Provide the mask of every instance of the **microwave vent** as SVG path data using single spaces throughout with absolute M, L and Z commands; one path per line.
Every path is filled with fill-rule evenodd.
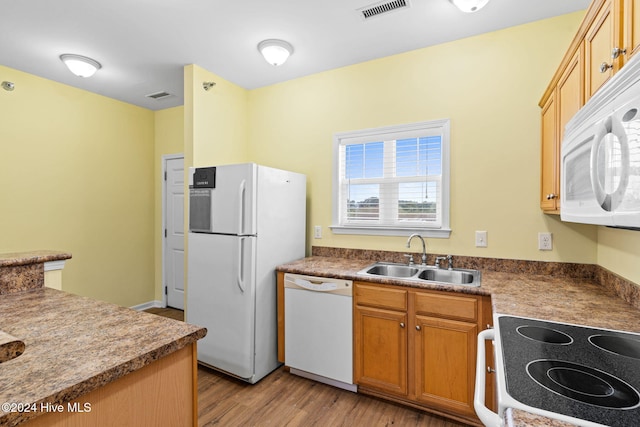
M 409 0 L 388 0 L 386 1 L 379 2 L 357 9 L 357 10 L 363 20 L 367 20 L 372 18 L 378 16 L 402 9 L 410 7 Z

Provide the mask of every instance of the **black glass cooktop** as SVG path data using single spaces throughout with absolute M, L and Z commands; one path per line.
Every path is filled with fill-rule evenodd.
M 501 342 L 507 392 L 513 398 L 526 405 L 584 420 L 609 426 L 640 427 L 640 335 L 517 317 L 501 316 L 498 325 Z

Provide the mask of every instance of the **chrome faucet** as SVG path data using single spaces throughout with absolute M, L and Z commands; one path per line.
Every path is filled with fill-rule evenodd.
M 421 256 L 422 261 L 421 265 L 427 265 L 426 262 L 427 258 L 426 253 L 426 245 L 424 240 L 423 237 L 418 234 L 413 234 L 411 235 L 410 235 L 407 241 L 406 246 L 408 248 L 410 248 L 411 241 L 414 237 L 418 237 L 421 240 L 422 244 L 422 258 Z
M 446 260 L 448 264 L 447 269 L 452 271 L 453 267 L 453 257 L 452 255 L 448 255 L 446 256 L 437 256 L 435 260 L 435 267 L 438 268 L 444 268 L 441 266 L 441 262 Z

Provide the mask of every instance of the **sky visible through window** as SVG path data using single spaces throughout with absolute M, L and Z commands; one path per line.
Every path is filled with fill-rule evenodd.
M 430 175 L 441 175 L 441 169 L 442 149 L 440 136 L 424 137 L 395 140 L 395 177 L 425 177 L 419 182 L 407 182 L 398 184 L 399 200 L 407 200 L 419 203 L 428 201 L 435 202 L 437 187 L 436 183 L 427 181 L 426 177 Z M 353 179 L 382 178 L 384 174 L 384 142 L 371 142 L 359 144 L 351 144 L 346 146 L 346 165 L 345 176 L 346 180 Z M 358 203 L 373 198 L 379 198 L 379 184 L 353 184 L 349 186 L 349 200 Z

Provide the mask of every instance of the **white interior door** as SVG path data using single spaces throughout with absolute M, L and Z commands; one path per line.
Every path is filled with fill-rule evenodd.
M 165 234 L 164 257 L 164 275 L 167 298 L 167 306 L 183 310 L 184 306 L 184 157 L 165 158 L 166 179 L 165 184 Z

